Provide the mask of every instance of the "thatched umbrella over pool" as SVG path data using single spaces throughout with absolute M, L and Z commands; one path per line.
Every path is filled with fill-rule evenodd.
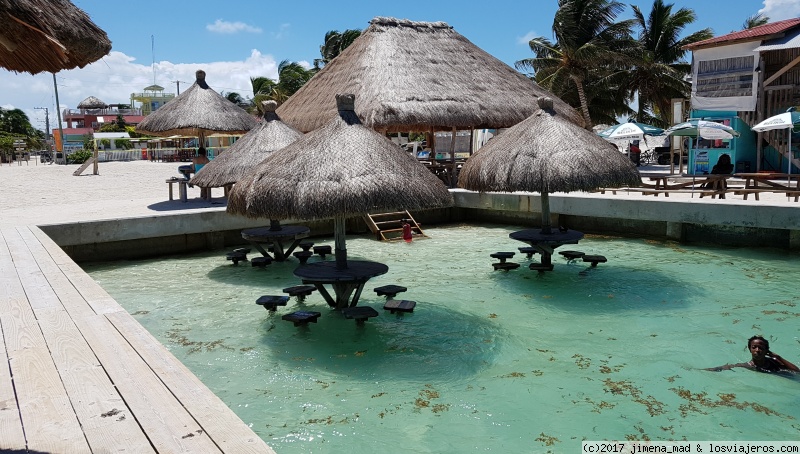
M 82 67 L 99 59 L 111 51 L 111 43 L 106 33 L 91 21 L 86 13 L 67 0 L 0 0 L 0 66 L 15 72 L 28 72 L 32 74 L 43 72 L 55 73 L 61 70 Z
M 321 128 L 306 135 L 280 151 L 271 154 L 248 175 L 237 182 L 229 197 L 227 212 L 256 218 L 285 219 L 289 218 L 309 220 L 334 218 L 336 268 L 318 262 L 302 266 L 295 271 L 297 275 L 313 266 L 322 270 L 331 278 L 325 283 L 333 283 L 337 294 L 335 305 L 342 308 L 354 289 L 353 282 L 364 284 L 357 279 L 362 270 L 376 269 L 370 265 L 380 265 L 384 270 L 370 276 L 386 273 L 386 265 L 362 261 L 348 261 L 345 240 L 345 219 L 379 210 L 414 210 L 450 206 L 454 202 L 447 188 L 430 172 L 414 158 L 384 136 L 362 125 L 354 110 L 354 94 L 336 95 L 338 115 Z M 338 289 L 335 282 L 350 282 Z M 357 301 L 360 287 L 352 304 Z
M 518 123 L 534 113 L 538 97 L 552 95 L 525 76 L 476 46 L 445 22 L 417 22 L 377 16 L 354 42 L 277 109 L 283 120 L 304 132 L 316 130 L 336 115 L 335 107 L 329 101 L 330 93 L 352 93 L 356 95 L 356 112 L 364 125 L 381 132 L 417 132 L 477 128 L 506 128 Z M 579 124 L 584 123 L 579 114 L 563 101 L 555 100 L 555 110 Z
M 287 146 L 302 136 L 301 132 L 282 122 L 275 112 L 278 103 L 270 100 L 262 103 L 264 114 L 262 123 L 244 135 L 232 145 L 223 153 L 207 164 L 191 179 L 190 183 L 203 187 L 221 187 L 235 183 L 251 171 L 271 153 Z
M 246 133 L 257 125 L 257 120 L 240 107 L 220 95 L 208 86 L 205 79 L 206 73 L 201 70 L 197 70 L 195 83 L 188 89 L 166 104 L 145 118 L 135 129 L 139 132 L 159 136 L 167 136 L 178 135 L 198 137 L 201 146 L 204 146 L 206 135 L 217 133 L 236 135 Z
M 550 98 L 540 98 L 538 111 L 527 119 L 492 139 L 466 162 L 459 176 L 458 187 L 481 192 L 537 192 L 541 194 L 542 225 L 540 235 L 553 235 L 550 223 L 549 193 L 556 192 L 588 191 L 604 187 L 639 186 L 642 179 L 635 165 L 612 145 L 595 134 L 577 125 L 555 112 Z

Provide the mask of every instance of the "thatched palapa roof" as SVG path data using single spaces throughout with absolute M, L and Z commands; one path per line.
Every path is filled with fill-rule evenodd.
M 111 43 L 106 33 L 93 23 L 85 13 L 67 0 L 0 0 L 0 66 L 15 72 L 28 72 L 32 74 L 43 72 L 55 73 L 61 70 L 84 66 L 99 59 L 111 51 Z
M 206 165 L 191 179 L 191 183 L 203 187 L 220 187 L 237 182 L 251 171 L 271 153 L 287 146 L 301 137 L 302 133 L 282 122 L 275 112 L 277 105 L 276 101 L 266 101 L 262 103 L 264 113 L 263 122 L 243 136 L 224 152 Z
M 459 174 L 458 187 L 484 192 L 511 192 L 518 191 L 548 193 L 557 192 L 588 191 L 603 187 L 638 186 L 641 182 L 639 172 L 631 160 L 606 141 L 595 134 L 576 125 L 553 110 L 551 102 L 547 97 L 539 100 L 542 107 L 531 117 L 495 137 L 469 158 Z
M 191 87 L 148 116 L 136 127 L 136 131 L 159 136 L 170 136 L 175 135 L 194 136 L 203 138 L 207 135 L 215 133 L 243 134 L 255 127 L 257 123 L 256 118 L 209 87 L 205 80 L 205 72 L 199 69 L 196 73 L 196 81 Z
M 229 197 L 227 212 L 249 216 L 273 219 L 320 219 L 363 215 L 375 211 L 433 208 L 452 205 L 453 199 L 447 188 L 428 170 L 414 158 L 384 136 L 362 125 L 354 110 L 354 95 L 337 95 L 338 115 L 321 128 L 309 133 L 278 152 L 271 154 L 249 174 L 237 182 Z
M 85 99 L 79 103 L 77 107 L 80 109 L 102 109 L 107 107 L 108 105 L 104 102 L 98 98 L 93 96 L 90 96 Z
M 476 46 L 444 22 L 416 22 L 376 16 L 365 31 L 346 49 L 278 108 L 277 112 L 284 121 L 305 132 L 317 129 L 336 115 L 335 107 L 329 101 L 330 93 L 353 93 L 357 96 L 355 110 L 364 125 L 382 132 L 396 132 L 484 128 L 503 128 L 512 126 L 528 117 L 537 109 L 536 100 L 542 96 L 554 96 L 522 74 Z M 564 102 L 556 100 L 556 111 L 579 124 L 584 124 L 580 115 Z

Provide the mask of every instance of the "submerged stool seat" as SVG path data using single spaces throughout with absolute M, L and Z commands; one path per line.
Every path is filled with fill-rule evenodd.
M 520 264 L 511 262 L 507 262 L 503 261 L 504 262 L 497 263 L 493 263 L 492 265 L 495 271 L 500 270 L 507 271 L 521 267 L 520 266 Z
M 528 246 L 526 247 L 519 247 L 518 249 L 521 253 L 525 253 L 527 258 L 531 259 L 534 254 L 538 253 L 537 249 L 533 247 Z
M 272 259 L 269 257 L 265 256 L 261 256 L 259 257 L 254 257 L 251 261 L 251 266 L 253 267 L 257 267 L 264 268 L 272 263 Z
M 317 289 L 311 285 L 300 285 L 298 286 L 294 286 L 282 289 L 282 291 L 290 296 L 296 296 L 298 299 L 298 301 L 303 301 L 305 297 L 309 295 Z
M 367 306 L 358 306 L 356 307 L 351 307 L 345 308 L 341 310 L 342 314 L 348 319 L 355 319 L 357 324 L 360 325 L 364 324 L 365 321 L 372 317 L 376 317 L 379 315 L 377 311 L 371 307 Z
M 271 312 L 276 311 L 278 306 L 286 306 L 289 298 L 288 296 L 276 295 L 265 295 L 257 298 L 256 304 L 263 306 L 267 310 Z
M 298 246 L 304 251 L 309 251 L 314 245 L 314 243 L 309 241 L 303 241 L 298 244 Z
M 393 315 L 395 312 L 406 313 L 412 313 L 416 305 L 416 301 L 389 299 L 383 306 L 384 310 L 389 310 Z
M 284 315 L 280 318 L 283 320 L 294 322 L 294 326 L 305 326 L 310 322 L 317 323 L 317 319 L 321 316 L 321 312 L 305 311 L 297 311 L 292 313 Z
M 395 285 L 386 285 L 380 287 L 374 288 L 374 290 L 378 296 L 385 296 L 388 298 L 393 298 L 399 293 L 407 291 L 406 287 Z
M 504 263 L 506 259 L 511 258 L 516 254 L 513 252 L 497 252 L 489 255 L 491 256 L 489 257 L 495 258 L 500 260 L 500 263 Z
M 312 251 L 316 254 L 321 255 L 319 256 L 324 260 L 326 255 L 330 255 L 332 254 L 332 250 L 330 245 L 323 245 L 319 246 L 314 246 Z
M 234 265 L 238 265 L 239 260 L 240 261 L 247 261 L 246 253 L 242 252 L 238 252 L 234 251 L 235 252 L 230 252 L 226 254 L 226 258 L 228 261 L 232 261 Z
M 554 265 L 550 264 L 534 263 L 529 264 L 529 269 L 532 270 L 540 272 L 548 271 L 552 271 L 554 269 Z
M 591 263 L 591 267 L 596 267 L 598 263 L 606 263 L 607 261 L 606 257 L 605 257 L 601 255 L 584 255 L 583 258 L 582 258 L 584 262 L 588 262 Z
M 572 261 L 578 258 L 585 256 L 585 253 L 580 251 L 566 250 L 568 251 L 560 251 L 559 254 L 569 261 Z
M 246 254 L 248 254 L 253 250 L 250 248 L 237 248 L 232 251 Z
M 304 251 L 298 251 L 293 253 L 293 257 L 294 256 L 299 259 L 300 263 L 302 264 L 306 264 L 308 260 L 313 254 L 312 252 L 307 250 L 302 250 Z

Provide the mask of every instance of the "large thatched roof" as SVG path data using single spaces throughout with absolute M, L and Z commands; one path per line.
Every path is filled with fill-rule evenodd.
M 195 84 L 162 107 L 146 117 L 135 129 L 139 132 L 160 136 L 180 135 L 201 137 L 214 133 L 243 134 L 255 127 L 257 123 L 257 119 L 209 87 L 205 80 L 205 71 L 197 70 Z
M 353 93 L 357 96 L 355 110 L 364 125 L 379 131 L 418 131 L 478 128 L 499 128 L 510 127 L 531 115 L 536 109 L 536 98 L 543 96 L 554 96 L 520 73 L 476 46 L 444 22 L 415 22 L 391 18 L 377 17 L 370 22 L 370 26 L 345 50 L 278 108 L 278 113 L 284 121 L 305 132 L 317 129 L 336 115 L 335 107 L 329 101 L 330 93 Z M 583 123 L 581 117 L 564 102 L 556 100 L 556 110 L 579 124 Z
M 80 109 L 102 109 L 107 107 L 108 105 L 104 102 L 98 98 L 94 96 L 89 96 L 79 103 L 77 107 Z
M 237 182 L 229 198 L 227 212 L 271 219 L 318 219 L 361 215 L 374 211 L 433 208 L 452 205 L 453 199 L 447 188 L 428 170 L 398 146 L 382 135 L 362 125 L 353 109 L 353 95 L 337 95 L 338 115 L 321 128 L 306 135 L 280 151 L 269 155 L 255 170 Z
M 192 179 L 190 183 L 203 187 L 219 187 L 234 183 L 238 181 L 251 171 L 271 153 L 287 146 L 302 136 L 300 132 L 282 122 L 275 112 L 277 105 L 275 101 L 266 101 L 262 103 L 264 110 L 264 118 L 261 124 L 244 135 L 222 154 L 203 167 Z
M 99 59 L 111 51 L 111 43 L 106 33 L 94 24 L 84 12 L 67 0 L 0 0 L 0 66 L 15 72 L 28 72 L 32 74 L 43 72 L 57 72 L 61 70 L 84 66 Z
M 495 137 L 468 159 L 460 173 L 458 184 L 462 188 L 484 192 L 508 192 L 519 191 L 544 193 L 592 190 L 603 187 L 638 186 L 641 182 L 639 172 L 631 160 L 606 141 L 595 134 L 573 123 L 554 111 L 547 97 L 539 100 L 541 109 L 529 118 Z

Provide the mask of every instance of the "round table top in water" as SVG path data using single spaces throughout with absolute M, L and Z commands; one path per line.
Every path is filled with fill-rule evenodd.
M 270 227 L 263 227 L 247 229 L 241 231 L 242 238 L 250 241 L 263 242 L 268 242 L 274 239 L 293 238 L 299 235 L 308 234 L 310 231 L 310 227 L 305 226 L 288 225 L 290 226 L 280 226 L 280 229 L 275 230 L 271 230 Z
M 550 233 L 542 233 L 540 229 L 528 229 L 510 233 L 509 237 L 513 239 L 531 244 L 546 245 L 556 247 L 565 244 L 575 244 L 584 237 L 583 233 L 578 231 L 572 230 L 563 231 L 557 230 Z
M 294 275 L 300 278 L 305 282 L 326 284 L 331 283 L 358 283 L 365 282 L 371 278 L 388 273 L 388 266 L 379 262 L 347 260 L 347 268 L 343 269 L 336 269 L 336 261 L 323 261 L 311 263 L 300 266 L 294 271 Z

